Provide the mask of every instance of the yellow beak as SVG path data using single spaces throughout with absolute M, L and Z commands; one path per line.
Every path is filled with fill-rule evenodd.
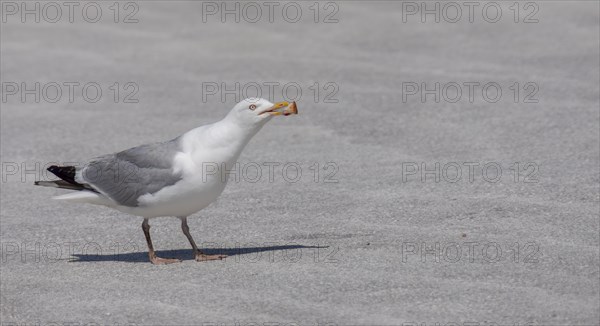
M 287 102 L 279 102 L 275 104 L 265 112 L 268 112 L 269 114 L 274 116 L 279 115 L 284 115 L 286 116 L 292 114 L 298 114 L 297 106 L 295 102 L 293 102 L 290 104 Z M 279 111 L 275 111 L 284 107 L 286 108 L 283 112 Z
M 282 113 L 276 111 L 289 105 L 289 103 L 285 101 L 281 101 L 283 102 L 278 102 L 274 104 L 274 105 L 263 112 L 260 114 L 267 113 L 273 115 L 278 115 Z

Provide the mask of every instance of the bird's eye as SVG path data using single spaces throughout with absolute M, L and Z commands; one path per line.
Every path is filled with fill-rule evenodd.
M 249 107 L 250 110 L 255 110 L 256 109 L 256 105 L 255 104 L 251 104 Z

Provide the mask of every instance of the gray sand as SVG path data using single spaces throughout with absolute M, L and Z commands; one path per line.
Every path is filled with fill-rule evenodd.
M 110 3 L 101 3 L 104 16 L 95 25 L 75 16 L 75 22 L 39 23 L 10 15 L 1 26 L 2 83 L 81 83 L 71 104 L 65 91 L 56 103 L 12 94 L 1 105 L 2 182 L 1 187 L 1 324 L 203 324 L 292 323 L 303 324 L 480 324 L 597 325 L 599 321 L 599 4 L 593 1 L 538 1 L 537 23 L 522 23 L 530 9 L 521 8 L 518 24 L 505 1 L 501 21 L 492 24 L 482 20 L 480 4 L 475 21 L 421 23 L 418 14 L 403 20 L 400 2 L 338 2 L 337 23 L 314 23 L 311 2 L 299 2 L 304 17 L 294 24 L 281 19 L 281 6 L 272 24 L 263 17 L 256 23 L 226 21 L 210 16 L 203 23 L 201 3 L 151 1 L 138 3 L 137 23 L 114 23 Z M 239 182 L 231 182 L 217 202 L 189 219 L 193 236 L 206 248 L 231 255 L 224 262 L 195 263 L 178 221 L 170 217 L 151 221 L 155 246 L 163 257 L 179 257 L 183 263 L 155 267 L 148 262 L 140 218 L 92 205 L 66 204 L 49 199 L 66 191 L 32 186 L 48 162 L 83 162 L 92 157 L 149 142 L 171 139 L 194 127 L 220 119 L 235 103 L 234 97 L 203 96 L 202 83 L 224 83 L 231 89 L 237 83 L 294 82 L 303 87 L 298 116 L 274 119 L 251 141 L 239 161 L 248 168 Z M 422 102 L 419 95 L 403 95 L 403 83 L 423 83 L 432 89 L 437 81 L 449 92 L 436 103 L 431 94 Z M 462 99 L 453 104 L 451 83 L 480 82 L 472 104 L 463 85 Z M 104 91 L 98 103 L 88 103 L 81 95 L 82 85 L 96 81 Z M 490 81 L 502 86 L 502 97 L 496 104 L 481 98 L 481 87 Z M 127 81 L 136 83 L 138 103 L 123 103 Z M 293 167 L 283 179 L 282 166 L 290 161 L 299 164 L 303 174 L 296 183 Z M 336 104 L 324 99 L 334 88 L 322 89 L 328 81 L 337 85 Z M 109 87 L 117 81 L 121 90 L 117 104 Z M 265 162 L 278 162 L 272 183 Z M 321 90 L 316 104 L 310 87 L 317 81 Z M 255 163 L 263 167 L 260 180 L 253 183 Z M 441 168 L 421 178 L 421 164 L 433 171 L 437 162 Z M 517 104 L 510 86 L 519 82 Z M 282 100 L 280 85 L 271 100 Z M 120 22 L 130 9 L 121 8 Z M 315 183 L 315 162 L 321 169 Z M 327 15 L 321 4 L 320 21 Z

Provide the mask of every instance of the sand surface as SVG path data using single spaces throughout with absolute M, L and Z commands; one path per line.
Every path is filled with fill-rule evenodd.
M 116 24 L 108 2 L 99 2 L 104 14 L 96 24 L 82 20 L 80 5 L 71 24 L 65 15 L 56 24 L 10 14 L 0 27 L 3 94 L 7 98 L 1 104 L 1 325 L 156 324 L 269 324 L 402 325 L 407 324 L 599 325 L 599 292 L 599 4 L 594 1 L 537 1 L 536 22 L 523 23 L 532 10 L 521 5 L 517 24 L 509 2 L 502 2 L 503 15 L 496 24 L 482 20 L 480 3 L 472 24 L 465 15 L 454 24 L 449 13 L 436 23 L 431 15 L 424 24 L 418 15 L 403 16 L 401 2 L 340 1 L 327 8 L 321 3 L 317 24 L 310 2 L 296 2 L 303 14 L 296 24 L 285 20 L 278 5 L 271 24 L 265 11 L 256 24 L 227 15 L 225 23 L 200 3 L 188 1 L 138 1 L 133 23 L 122 22 L 136 8 L 121 5 Z M 218 201 L 190 218 L 191 232 L 203 248 L 230 255 L 225 261 L 196 263 L 176 218 L 151 220 L 153 241 L 161 256 L 183 258 L 183 263 L 166 266 L 150 265 L 140 219 L 99 206 L 60 203 L 49 198 L 66 191 L 32 186 L 34 180 L 47 177 L 42 168 L 52 162 L 77 162 L 145 143 L 170 139 L 192 128 L 221 119 L 235 103 L 234 95 L 219 96 L 238 84 L 250 95 L 256 83 L 267 98 L 270 83 L 276 83 L 271 101 L 281 101 L 284 84 L 291 99 L 300 86 L 299 115 L 274 119 L 250 142 L 240 159 L 240 181 L 230 183 Z M 33 87 L 40 82 L 40 103 L 30 93 L 11 95 L 10 85 Z M 104 92 L 93 104 L 94 88 L 83 98 L 82 87 L 95 82 Z M 488 83 L 501 86 L 502 96 L 496 103 L 493 87 L 484 99 L 480 90 Z M 424 83 L 429 90 L 439 83 L 438 103 L 432 94 L 410 93 Z M 79 82 L 71 103 L 64 83 Z M 465 83 L 479 83 L 470 102 Z M 52 82 L 61 85 L 63 95 L 54 104 L 55 92 Z M 454 103 L 456 85 L 460 86 L 463 96 Z M 265 162 L 273 162 L 273 180 Z M 120 91 L 115 102 L 114 83 Z

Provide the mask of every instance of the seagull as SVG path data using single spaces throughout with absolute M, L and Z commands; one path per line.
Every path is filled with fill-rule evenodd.
M 285 102 L 272 103 L 267 100 L 258 98 L 249 98 L 240 102 L 220 121 L 193 129 L 172 140 L 138 146 L 120 152 L 96 157 L 83 167 L 69 166 L 52 166 L 47 169 L 61 179 L 53 181 L 36 181 L 34 185 L 67 189 L 77 191 L 54 197 L 54 199 L 78 203 L 86 203 L 106 206 L 125 213 L 143 217 L 142 228 L 147 242 L 149 259 L 151 263 L 159 265 L 181 262 L 179 260 L 157 257 L 151 240 L 149 220 L 156 217 L 173 216 L 180 219 L 183 232 L 192 246 L 196 261 L 222 260 L 227 255 L 210 255 L 200 251 L 190 233 L 186 218 L 203 209 L 216 200 L 223 191 L 227 183 L 229 173 L 222 174 L 223 170 L 231 171 L 243 149 L 254 135 L 274 116 L 297 114 L 297 104 Z

